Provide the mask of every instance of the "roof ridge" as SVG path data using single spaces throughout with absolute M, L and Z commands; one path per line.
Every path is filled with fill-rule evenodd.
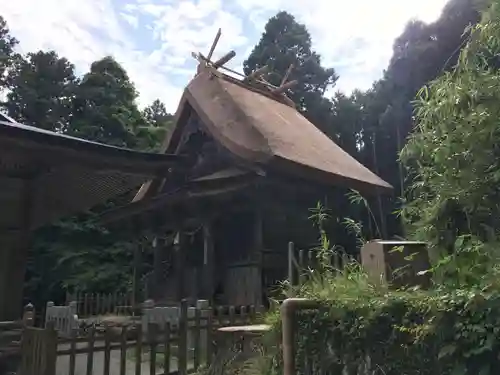
M 261 84 L 257 81 L 238 79 L 215 69 L 213 67 L 205 65 L 204 66 L 200 63 L 196 76 L 204 72 L 208 71 L 208 73 L 218 77 L 224 80 L 237 85 L 241 87 L 262 95 L 266 97 L 293 108 L 297 108 L 295 104 L 285 93 L 280 93 L 276 94 L 269 90 L 267 86 Z

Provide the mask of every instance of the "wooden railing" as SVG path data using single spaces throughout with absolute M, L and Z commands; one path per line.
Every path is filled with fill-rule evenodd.
M 178 323 L 174 325 L 167 322 L 162 324 L 149 323 L 144 331 L 141 324 L 92 326 L 84 332 L 73 328 L 70 338 L 58 338 L 55 344 L 52 338 L 57 337 L 54 325 L 50 324 L 44 329 L 26 328 L 26 339 L 23 352 L 21 369 L 29 369 L 18 375 L 33 375 L 30 370 L 40 354 L 40 341 L 46 337 L 43 353 L 46 358 L 55 358 L 56 363 L 43 363 L 43 368 L 57 369 L 57 373 L 72 375 L 82 373 L 98 375 L 121 374 L 145 374 L 143 367 L 147 367 L 150 374 L 157 374 L 158 369 L 163 374 L 177 373 L 183 375 L 197 371 L 202 366 L 209 366 L 217 351 L 218 327 L 230 325 L 242 325 L 257 321 L 259 316 L 257 307 L 230 307 L 226 309 L 196 308 L 193 314 L 188 314 L 189 308 L 187 301 L 180 303 L 180 313 Z M 37 342 L 36 346 L 30 346 L 30 342 Z
M 77 315 L 82 318 L 93 316 L 112 314 L 123 315 L 132 315 L 133 307 L 133 297 L 132 293 L 87 293 L 81 292 L 69 293 L 66 294 L 66 305 L 68 305 L 72 302 L 76 302 Z
M 21 320 L 15 321 L 0 321 L 0 374 L 11 373 L 16 372 L 21 355 L 21 345 L 23 329 L 33 326 L 35 313 L 33 305 L 29 304 L 24 308 L 23 316 Z

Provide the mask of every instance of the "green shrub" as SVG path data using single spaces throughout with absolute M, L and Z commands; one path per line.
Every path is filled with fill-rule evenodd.
M 351 271 L 338 276 L 328 275 L 318 276 L 304 284 L 296 291 L 299 296 L 321 301 L 323 306 L 320 310 L 303 312 L 298 314 L 298 331 L 296 335 L 296 356 L 299 373 L 326 374 L 340 374 L 345 370 L 350 374 L 364 374 L 363 369 L 386 375 L 435 374 L 443 375 L 478 374 L 487 375 L 500 368 L 500 295 L 496 291 L 471 289 L 430 291 L 411 290 L 405 291 L 393 291 L 370 284 L 363 272 Z M 278 309 L 274 309 L 267 317 L 273 328 L 265 349 L 266 356 L 265 367 L 260 369 L 261 373 L 282 374 L 281 350 L 276 342 L 282 328 Z

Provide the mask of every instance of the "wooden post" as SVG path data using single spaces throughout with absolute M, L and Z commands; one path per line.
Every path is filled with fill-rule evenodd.
M 260 305 L 263 301 L 263 281 L 262 283 L 263 275 L 263 220 L 262 211 L 260 207 L 255 210 L 254 231 L 254 244 L 253 249 L 256 262 L 257 274 L 255 277 L 254 292 L 255 293 L 254 302 L 255 304 Z
M 95 327 L 91 326 L 89 330 L 89 333 L 87 339 L 87 351 L 88 349 L 86 368 L 86 375 L 92 375 L 93 373 L 94 354 L 95 340 L 96 336 Z
M 185 274 L 186 252 L 186 236 L 183 230 L 179 231 L 176 239 L 174 242 L 175 250 L 176 268 L 175 273 L 177 276 L 177 299 L 180 300 L 184 299 L 186 297 L 185 278 Z
M 215 279 L 214 281 L 215 273 L 214 275 L 215 267 L 215 256 L 213 239 L 212 230 L 212 225 L 210 222 L 206 222 L 203 227 L 204 256 L 203 269 L 203 274 L 202 278 L 204 287 L 203 292 L 202 298 L 206 298 L 213 303 L 213 298 L 215 290 Z
M 142 327 L 136 325 L 135 329 L 137 333 L 137 337 L 135 351 L 135 375 L 141 375 L 142 373 L 142 363 L 143 341 L 143 331 Z
M 162 268 L 163 260 L 162 256 L 164 251 L 163 241 L 160 241 L 157 237 L 153 241 L 153 275 L 151 288 L 148 288 L 148 293 L 144 298 L 150 298 L 159 299 L 159 294 L 161 286 L 162 276 Z
M 50 320 L 48 320 L 49 316 L 49 311 L 51 311 L 51 307 L 52 309 L 55 305 L 53 301 L 48 301 L 46 305 L 45 312 L 45 319 L 42 326 L 47 327 L 47 323 L 48 325 L 50 322 Z
M 150 373 L 151 375 L 155 375 L 156 373 L 156 365 L 158 337 L 158 325 L 153 323 L 149 323 L 147 329 L 147 339 L 150 350 Z
M 23 316 L 23 326 L 28 327 L 30 327 L 34 326 L 35 314 L 34 306 L 30 303 L 25 306 Z
M 201 311 L 197 304 L 195 311 L 194 323 L 193 336 L 193 343 L 194 347 L 193 354 L 193 366 L 195 371 L 198 371 L 200 365 L 201 347 L 201 323 L 200 325 L 201 317 Z
M 293 242 L 289 242 L 288 247 L 288 279 L 289 283 L 293 286 L 296 285 L 295 271 L 295 255 L 294 244 Z
M 133 263 L 134 261 L 133 272 L 133 284 L 132 305 L 132 309 L 134 312 L 139 303 L 140 287 L 141 268 L 142 256 L 142 244 L 137 244 L 134 249 L 134 258 Z
M 126 370 L 127 348 L 127 327 L 128 326 L 124 325 L 121 330 L 120 345 L 120 375 L 124 375 L 126 374 Z
M 171 354 L 171 329 L 170 324 L 168 321 L 166 324 L 165 322 L 164 335 L 164 351 L 163 353 L 164 357 L 164 361 L 163 365 L 165 374 L 170 374 Z
M 12 233 L 2 233 L 0 246 L 4 247 L 0 252 L 0 321 L 5 320 L 17 320 L 21 318 L 23 309 L 23 294 L 26 266 L 28 251 L 31 241 L 31 229 L 32 215 L 36 185 L 34 177 L 22 181 L 22 205 L 20 215 L 19 229 Z
M 110 375 L 111 353 L 111 331 L 109 326 L 105 325 L 104 340 L 105 338 L 104 347 L 104 366 L 103 375 Z
M 187 375 L 187 354 L 188 350 L 187 346 L 188 340 L 188 304 L 187 300 L 183 299 L 180 306 L 179 329 L 178 360 L 178 371 L 179 375 Z
M 76 350 L 77 346 L 78 330 L 79 329 L 75 328 L 71 330 L 70 355 L 69 362 L 69 375 L 75 375 L 76 371 Z
M 46 331 L 46 339 L 47 337 L 46 346 L 46 351 L 45 356 L 47 365 L 46 370 L 47 375 L 56 373 L 57 352 L 58 336 L 57 332 L 55 329 L 54 324 L 49 324 Z

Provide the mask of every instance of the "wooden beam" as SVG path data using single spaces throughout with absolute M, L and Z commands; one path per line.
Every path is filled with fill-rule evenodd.
M 233 50 L 224 55 L 220 59 L 213 63 L 214 68 L 216 68 L 216 69 L 221 67 L 224 65 L 236 56 L 236 52 Z
M 207 59 L 210 60 L 215 50 L 217 44 L 221 36 L 221 29 L 219 28 L 215 38 L 213 42 L 211 47 L 207 56 Z
M 294 66 L 292 63 L 287 70 L 281 82 L 280 87 L 284 85 L 287 81 L 292 70 L 293 70 Z
M 260 78 L 263 75 L 267 72 L 269 68 L 268 65 L 264 65 L 264 66 L 254 71 L 245 77 L 244 81 L 248 81 Z
M 275 89 L 274 88 L 271 92 L 274 94 L 281 94 L 285 92 L 285 91 L 298 84 L 298 81 L 296 80 L 292 80 Z

